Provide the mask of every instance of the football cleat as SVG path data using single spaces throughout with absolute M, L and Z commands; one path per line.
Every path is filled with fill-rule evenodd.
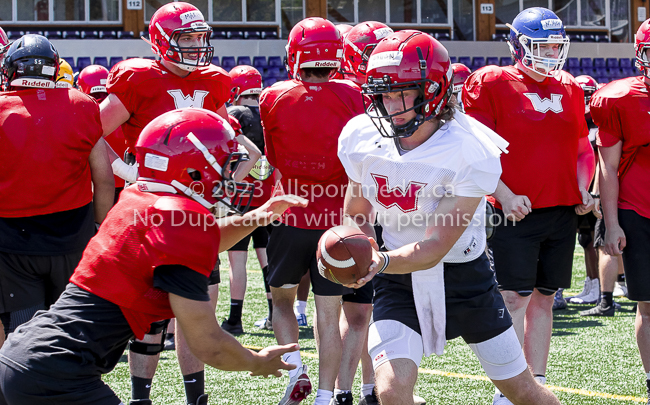
M 588 310 L 582 311 L 580 312 L 580 316 L 604 316 L 611 317 L 615 315 L 615 307 L 614 305 L 606 307 L 599 303 L 599 304 L 592 308 Z
M 414 405 L 426 405 L 426 400 L 414 394 L 413 397 Z
M 191 404 L 189 402 L 188 405 L 208 405 L 208 394 L 203 394 L 197 398 L 196 402 Z
M 254 323 L 254 327 L 255 326 L 261 329 L 266 330 L 272 331 L 273 329 L 272 321 L 265 317 L 266 318 L 261 319 Z
M 290 381 L 286 389 L 284 396 L 280 401 L 278 405 L 295 405 L 300 404 L 303 400 L 309 396 L 312 390 L 312 386 L 307 373 L 307 366 L 303 365 L 301 370 L 296 373 L 294 377 L 290 379 Z
M 347 393 L 337 394 L 339 395 L 334 395 L 330 402 L 330 405 L 352 405 L 352 404 L 354 400 L 353 396 L 351 392 L 345 392 Z
M 239 322 L 235 324 L 234 325 L 229 323 L 228 320 L 224 320 L 221 325 L 221 328 L 232 335 L 240 335 L 244 333 L 242 324 L 243 323 Z
M 372 393 L 361 398 L 358 404 L 359 405 L 379 405 L 379 402 L 375 394 L 374 389 Z
M 554 299 L 552 310 L 562 310 L 567 308 L 567 302 L 563 297 L 563 289 L 558 289 L 555 294 Z
M 505 395 L 499 392 L 498 392 L 494 394 L 493 401 L 493 405 L 513 405 L 513 404 L 509 399 L 505 397 Z

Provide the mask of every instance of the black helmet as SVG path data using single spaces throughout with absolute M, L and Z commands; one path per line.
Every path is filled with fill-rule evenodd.
M 3 79 L 6 87 L 12 87 L 16 86 L 21 87 L 54 88 L 59 68 L 59 58 L 58 53 L 48 39 L 40 35 L 28 34 L 13 42 L 7 51 L 2 67 Z

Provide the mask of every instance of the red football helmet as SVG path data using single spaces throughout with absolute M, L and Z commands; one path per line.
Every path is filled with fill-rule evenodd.
M 214 50 L 209 41 L 212 29 L 205 21 L 201 12 L 193 5 L 183 2 L 173 2 L 162 6 L 156 11 L 152 17 L 149 25 L 150 41 L 153 51 L 163 59 L 173 63 L 180 68 L 189 71 L 194 71 L 198 67 L 208 66 L 212 60 Z M 177 43 L 182 34 L 203 33 L 202 46 L 188 47 L 182 47 Z
M 163 114 L 151 121 L 142 131 L 138 139 L 135 150 L 136 160 L 139 165 L 138 187 L 143 191 L 184 194 L 203 205 L 219 217 L 232 213 L 242 213 L 249 207 L 241 201 L 249 201 L 254 191 L 254 185 L 250 183 L 238 183 L 232 180 L 232 175 L 240 161 L 249 159 L 247 154 L 238 152 L 238 144 L 234 138 L 235 134 L 229 123 L 212 111 L 198 108 L 185 108 L 171 111 Z
M 590 100 L 594 93 L 599 87 L 598 82 L 592 77 L 588 75 L 580 75 L 575 78 L 580 85 L 584 92 L 585 105 L 589 105 Z
M 229 72 L 232 82 L 231 96 L 229 102 L 232 103 L 238 100 L 240 96 L 253 95 L 260 95 L 263 89 L 262 77 L 259 71 L 254 67 L 246 65 L 240 65 L 235 67 Z
M 650 48 L 650 19 L 649 19 L 642 23 L 637 32 L 635 38 L 636 67 L 643 72 L 643 74 L 646 78 L 650 78 L 650 60 L 646 54 L 645 50 Z
M 298 69 L 307 68 L 323 68 L 338 69 L 340 66 L 340 59 L 342 55 L 342 44 L 341 35 L 334 25 L 329 21 L 319 17 L 313 17 L 302 20 L 293 27 L 289 35 L 288 43 L 286 47 L 288 72 L 291 78 L 298 78 Z
M 107 95 L 106 85 L 109 72 L 106 68 L 100 65 L 90 65 L 83 69 L 78 75 L 77 84 L 79 88 L 83 93 L 87 94 L 101 102 Z
M 453 93 L 457 94 L 461 91 L 463 86 L 465 82 L 471 74 L 471 70 L 465 65 L 461 63 L 452 63 L 452 69 L 454 74 L 453 79 Z
M 379 42 L 369 58 L 367 73 L 367 83 L 362 86 L 364 94 L 370 95 L 373 101 L 374 111 L 367 111 L 379 131 L 385 137 L 409 137 L 426 121 L 437 117 L 447 104 L 453 89 L 451 82 L 453 74 L 448 52 L 436 39 L 422 32 L 413 30 L 404 30 L 393 33 Z M 382 94 L 406 90 L 418 90 L 420 94 L 413 107 L 392 115 L 388 114 L 383 103 Z M 418 115 L 405 125 L 396 126 L 391 118 L 413 109 Z M 388 133 L 385 122 L 390 122 L 392 133 Z
M 344 39 L 343 59 L 341 69 L 341 71 L 345 77 L 359 84 L 365 83 L 368 58 L 372 52 L 377 43 L 387 36 L 393 33 L 393 30 L 384 24 L 376 21 L 368 21 L 360 23 L 353 28 Z
M 338 24 L 334 26 L 336 27 L 336 28 L 339 32 L 342 38 L 343 41 L 351 29 L 352 31 L 353 26 L 348 24 Z

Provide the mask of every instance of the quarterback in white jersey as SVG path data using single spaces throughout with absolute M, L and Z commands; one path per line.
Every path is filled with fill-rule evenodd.
M 555 395 L 536 382 L 527 368 L 523 353 L 485 253 L 485 195 L 495 192 L 501 172 L 499 156 L 508 144 L 483 125 L 459 112 L 450 104 L 452 73 L 448 53 L 442 45 L 430 36 L 417 31 L 406 30 L 392 34 L 381 41 L 370 56 L 364 92 L 373 99 L 373 108 L 348 122 L 339 139 L 339 157 L 349 178 L 344 211 L 368 236 L 374 236 L 373 224 L 375 219 L 383 226 L 384 248 L 374 252 L 370 273 L 352 286 L 357 288 L 373 278 L 374 287 L 373 318 L 369 333 L 368 348 L 376 374 L 376 387 L 381 403 L 411 404 L 419 364 L 423 355 L 442 354 L 446 340 L 461 337 L 469 344 L 494 384 L 515 404 L 560 404 Z

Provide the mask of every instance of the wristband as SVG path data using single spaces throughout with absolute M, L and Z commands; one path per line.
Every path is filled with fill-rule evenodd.
M 598 194 L 590 193 L 591 197 L 595 199 L 600 199 L 600 194 Z
M 377 273 L 378 274 L 380 274 L 384 272 L 388 266 L 390 262 L 390 258 L 387 253 L 383 252 L 378 252 L 384 259 L 384 263 L 382 267 Z

